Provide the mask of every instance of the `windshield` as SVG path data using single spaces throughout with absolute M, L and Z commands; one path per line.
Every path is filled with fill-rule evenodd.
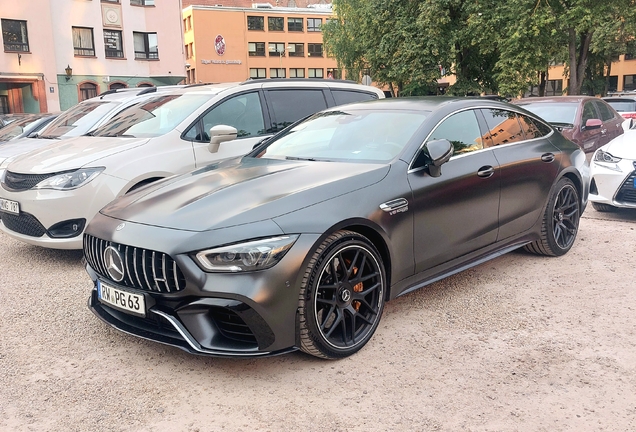
M 186 94 L 160 96 L 131 106 L 124 110 L 93 132 L 92 136 L 109 137 L 153 137 L 160 136 L 175 129 L 181 122 L 213 97 L 213 95 Z
M 272 140 L 267 147 L 258 153 L 255 157 L 282 159 L 345 161 L 387 162 L 393 159 L 401 152 L 423 122 L 429 113 L 421 111 L 394 111 L 348 110 L 342 110 L 319 113 L 285 132 L 280 136 Z
M 0 129 L 0 141 L 7 141 L 20 135 L 34 122 L 38 120 L 42 116 L 36 116 L 34 115 L 14 121 L 4 128 Z
M 40 138 L 58 138 L 64 136 L 76 136 L 81 135 L 89 131 L 91 127 L 117 105 L 119 105 L 119 102 L 97 101 L 92 101 L 88 102 L 83 102 L 70 108 L 59 116 L 44 129 L 41 131 Z
M 636 101 L 622 100 L 618 101 L 612 100 L 606 100 L 607 103 L 618 112 L 632 112 L 636 111 Z
M 528 103 L 518 104 L 518 105 L 531 112 L 548 122 L 554 124 L 560 124 L 573 125 L 575 121 L 578 103 L 552 103 L 539 102 L 535 103 Z

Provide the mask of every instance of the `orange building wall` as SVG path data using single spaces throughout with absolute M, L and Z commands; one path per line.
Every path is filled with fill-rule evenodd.
M 322 32 L 307 32 L 307 18 L 322 18 L 323 26 L 332 13 L 305 11 L 294 11 L 270 9 L 244 9 L 194 6 L 184 9 L 183 16 L 185 23 L 191 16 L 192 30 L 185 28 L 184 41 L 187 46 L 192 42 L 194 55 L 186 61 L 195 71 L 195 82 L 229 82 L 244 81 L 250 77 L 249 68 L 266 68 L 266 78 L 270 78 L 270 68 L 282 68 L 286 70 L 286 77 L 290 77 L 289 68 L 302 68 L 307 78 L 309 68 L 320 68 L 324 70 L 324 78 L 327 78 L 327 68 L 337 68 L 336 59 L 327 57 L 323 44 L 323 57 L 309 57 L 307 43 L 323 43 Z M 304 57 L 290 57 L 287 51 L 282 59 L 278 54 L 270 55 L 268 48 L 269 42 L 284 43 L 286 47 L 291 43 L 304 43 Z M 265 31 L 247 30 L 247 16 L 264 16 Z M 248 45 L 252 42 L 265 42 L 266 57 L 248 56 Z M 267 31 L 267 17 L 285 17 L 284 31 Z M 287 17 L 303 18 L 303 32 L 287 32 Z M 214 42 L 217 35 L 222 35 L 226 44 L 225 53 L 221 56 L 216 53 Z

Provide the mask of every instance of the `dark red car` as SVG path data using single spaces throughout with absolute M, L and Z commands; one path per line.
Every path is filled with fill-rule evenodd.
M 519 105 L 540 117 L 554 126 L 561 132 L 563 136 L 580 146 L 587 153 L 592 152 L 604 145 L 624 132 L 622 125 L 625 119 L 602 99 L 588 96 L 561 96 L 559 97 L 551 97 L 529 98 L 513 101 L 512 103 Z

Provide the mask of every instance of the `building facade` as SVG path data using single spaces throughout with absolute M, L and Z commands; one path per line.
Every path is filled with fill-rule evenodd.
M 2 0 L 0 15 L 2 29 L 3 49 L 0 53 L 0 112 L 52 112 L 66 109 L 81 101 L 113 88 L 177 84 L 185 79 L 185 68 L 181 22 L 182 5 L 180 0 L 26 0 L 14 1 Z
M 344 74 L 338 69 L 336 59 L 329 56 L 324 49 L 321 26 L 333 17 L 331 5 L 323 2 L 305 7 L 280 7 L 265 3 L 252 3 L 252 7 L 206 6 L 190 5 L 183 10 L 184 48 L 186 53 L 187 83 L 224 82 L 235 82 L 253 78 L 327 78 L 344 79 Z

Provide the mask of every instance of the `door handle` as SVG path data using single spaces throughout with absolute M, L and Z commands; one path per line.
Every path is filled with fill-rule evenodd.
M 483 166 L 478 170 L 477 174 L 479 177 L 486 178 L 490 177 L 494 174 L 495 170 L 492 166 Z
M 541 160 L 544 162 L 550 162 L 554 161 L 555 157 L 555 155 L 551 153 L 546 153 L 541 156 Z

